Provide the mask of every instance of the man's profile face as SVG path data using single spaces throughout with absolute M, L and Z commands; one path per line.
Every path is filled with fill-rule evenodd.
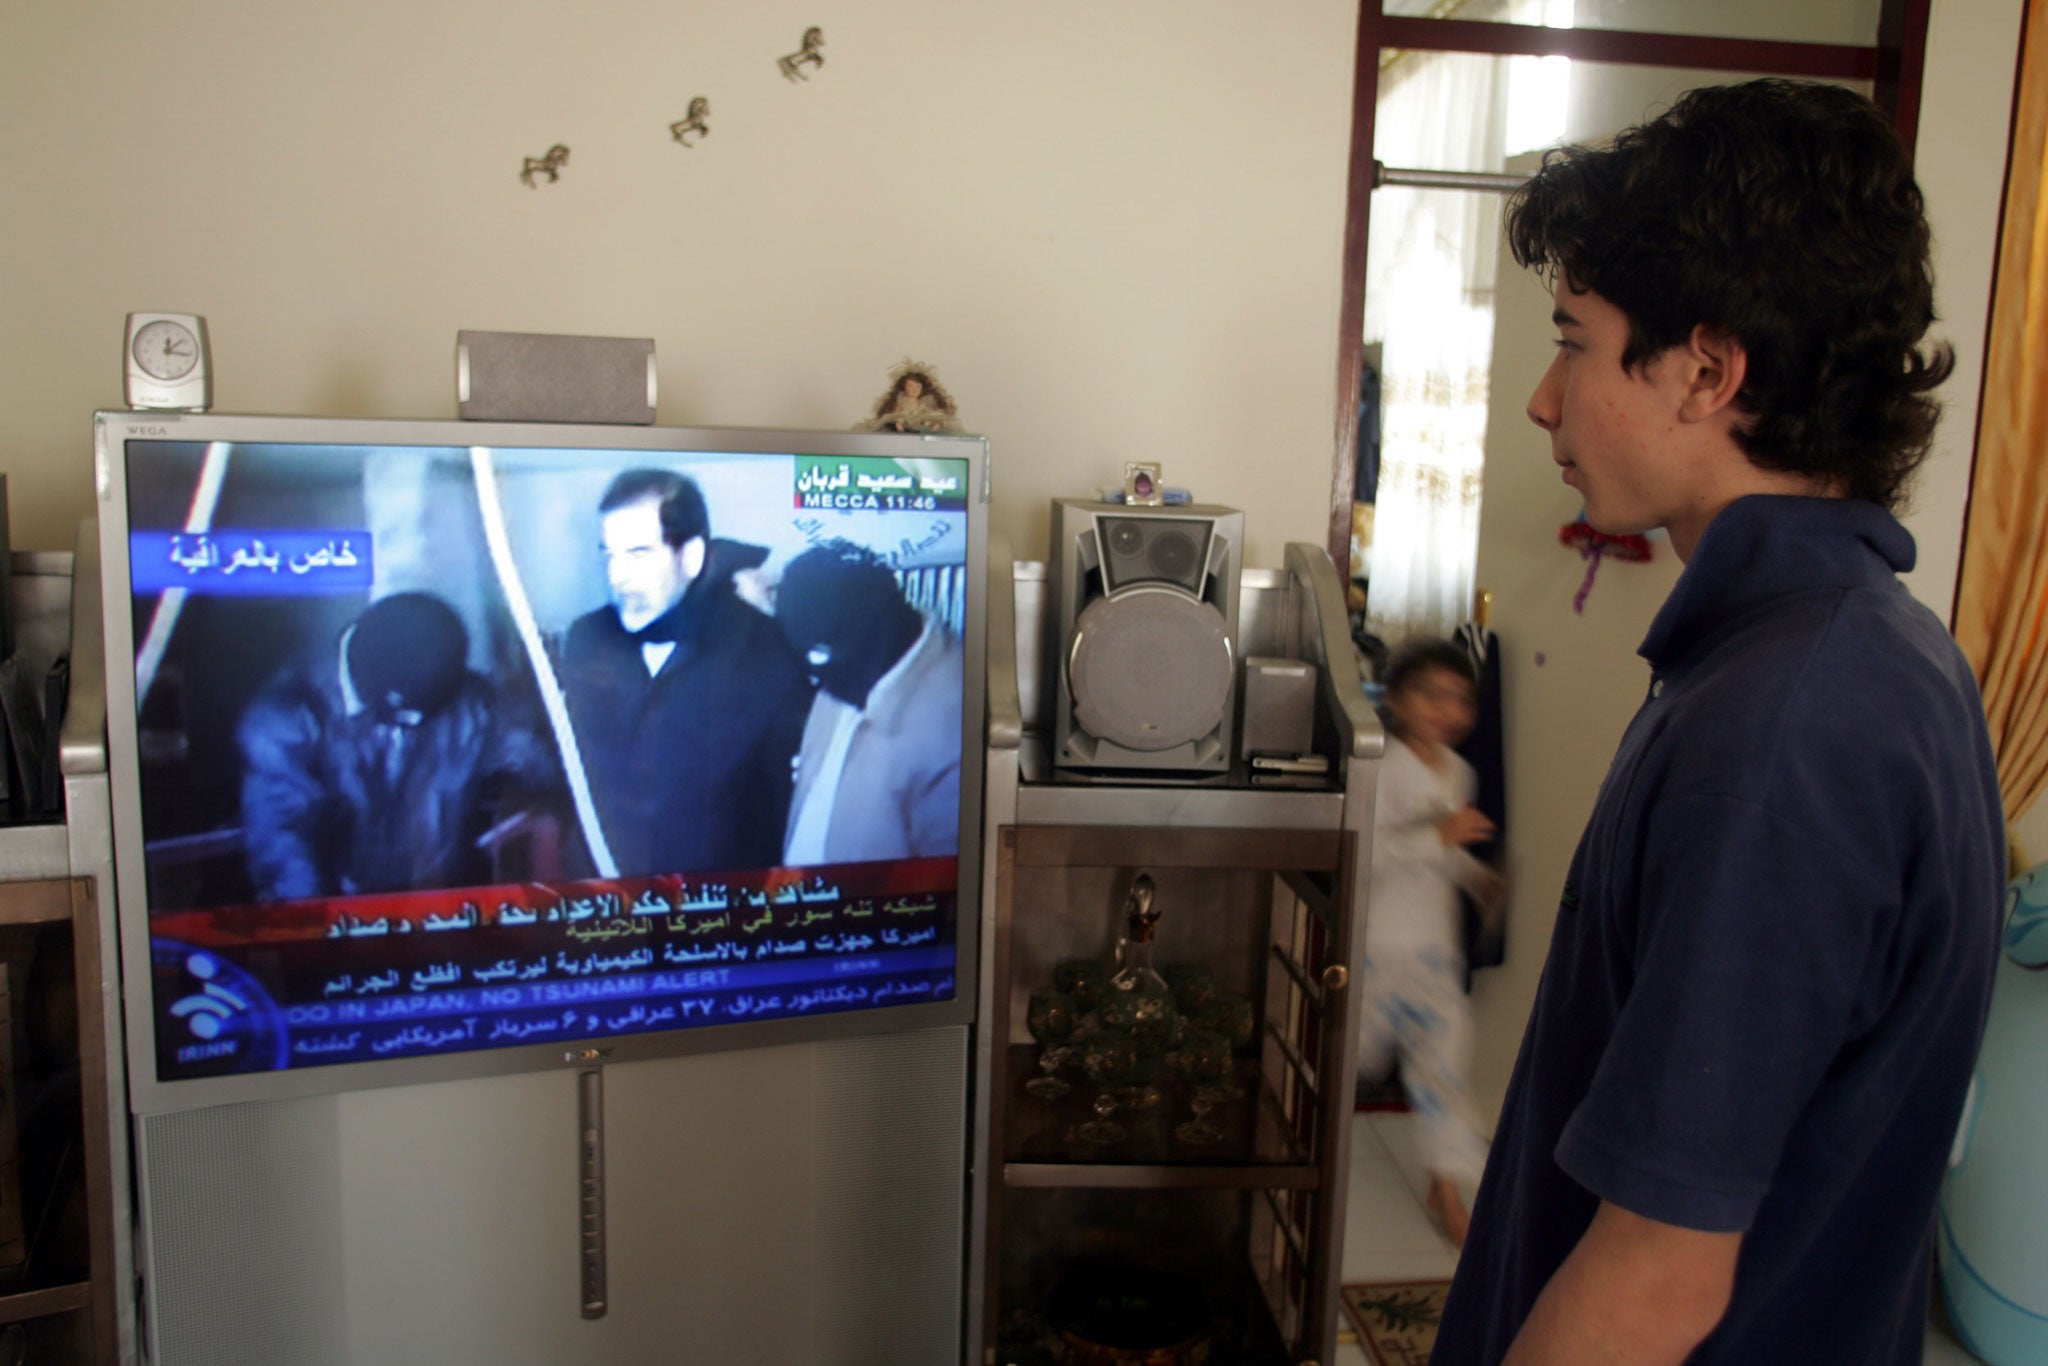
M 1595 529 L 1613 535 L 1640 533 L 1686 519 L 1697 481 L 1674 442 L 1681 391 L 1678 360 L 1670 351 L 1631 371 L 1621 364 L 1631 325 L 1622 310 L 1594 292 L 1576 289 L 1562 276 L 1555 287 L 1553 321 L 1559 332 L 1556 356 L 1527 403 L 1527 416 L 1550 434 L 1553 460 L 1563 468 L 1563 480 L 1584 499 L 1587 520 Z
M 610 597 L 627 632 L 638 632 L 671 608 L 683 595 L 701 565 L 703 550 L 702 538 L 694 538 L 680 547 L 671 547 L 663 540 L 658 501 L 644 500 L 613 509 L 601 516 L 601 537 Z

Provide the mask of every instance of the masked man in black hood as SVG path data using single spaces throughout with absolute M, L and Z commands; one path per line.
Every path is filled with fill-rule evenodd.
M 258 900 L 273 900 L 470 886 L 495 881 L 486 835 L 520 810 L 550 811 L 561 784 L 553 755 L 532 729 L 509 720 L 489 680 L 467 666 L 468 634 L 458 614 L 438 597 L 409 591 L 384 597 L 368 607 L 342 635 L 338 652 L 283 671 L 256 695 L 237 728 L 243 764 L 242 815 L 249 872 Z
M 634 468 L 617 475 L 599 503 L 600 535 L 611 602 L 575 620 L 563 641 L 561 678 L 581 757 L 605 840 L 622 877 L 689 870 L 762 868 L 777 864 L 789 802 L 791 768 L 811 699 L 802 666 L 769 617 L 738 596 L 733 577 L 765 559 L 762 548 L 711 539 L 706 503 L 695 481 L 671 470 Z
M 793 559 L 777 588 L 776 616 L 791 644 L 803 655 L 819 688 L 804 735 L 784 859 L 793 865 L 952 855 L 958 853 L 963 647 L 908 602 L 891 567 L 862 546 L 835 540 Z

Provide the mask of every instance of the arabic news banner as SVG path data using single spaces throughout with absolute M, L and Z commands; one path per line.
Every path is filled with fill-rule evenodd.
M 327 1055 L 295 1061 L 343 1061 L 380 1045 L 408 1052 L 489 1046 L 543 1032 L 576 1037 L 951 997 L 955 954 L 955 859 L 932 859 L 910 864 L 847 865 L 817 870 L 502 886 L 170 912 L 152 918 L 159 963 L 175 973 L 182 949 L 218 954 L 246 973 L 282 1032 L 346 1022 L 372 1027 L 346 1050 L 329 1034 Z M 469 1034 L 458 1039 L 447 1024 L 409 1034 L 402 1048 L 378 1024 L 467 1017 Z M 572 1019 L 579 1003 L 626 1008 Z M 495 1019 L 497 1037 L 477 1037 Z

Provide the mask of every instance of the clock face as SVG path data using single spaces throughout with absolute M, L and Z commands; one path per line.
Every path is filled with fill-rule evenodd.
M 132 354 L 138 366 L 151 377 L 166 381 L 179 379 L 191 372 L 200 359 L 199 343 L 192 331 L 178 322 L 160 319 L 146 324 L 135 332 L 132 344 Z

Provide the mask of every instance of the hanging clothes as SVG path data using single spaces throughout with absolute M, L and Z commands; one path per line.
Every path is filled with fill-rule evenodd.
M 1477 703 L 1474 728 L 1456 751 L 1473 767 L 1478 778 L 1474 805 L 1493 821 L 1497 832 L 1492 840 L 1469 846 L 1469 853 L 1497 872 L 1503 871 L 1507 825 L 1505 768 L 1502 715 L 1502 669 L 1497 635 L 1484 625 L 1468 621 L 1453 632 L 1453 641 L 1469 653 L 1477 682 Z M 1473 899 L 1461 893 L 1461 917 L 1468 982 L 1470 969 L 1501 965 L 1505 952 L 1505 903 L 1490 928 Z
M 1362 369 L 1358 413 L 1357 453 L 1354 476 L 1353 502 L 1372 503 L 1376 501 L 1381 462 L 1381 378 L 1377 367 L 1368 362 Z

